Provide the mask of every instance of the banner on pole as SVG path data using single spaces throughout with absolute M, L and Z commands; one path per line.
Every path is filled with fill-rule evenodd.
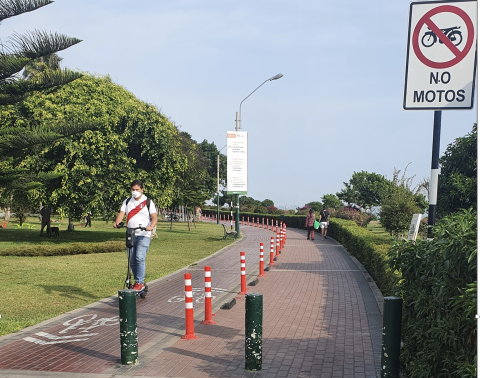
M 227 194 L 240 194 L 247 195 L 248 173 L 248 136 L 247 132 L 233 131 L 227 131 Z

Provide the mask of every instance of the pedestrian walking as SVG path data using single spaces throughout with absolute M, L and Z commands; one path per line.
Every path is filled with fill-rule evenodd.
M 86 229 L 87 225 L 91 228 L 91 218 L 92 214 L 91 211 L 88 211 L 86 216 L 85 219 L 85 227 Z
M 314 240 L 314 228 L 315 216 L 313 208 L 311 208 L 308 215 L 307 216 L 305 224 L 305 226 L 307 229 L 307 240 Z
M 322 240 L 327 238 L 326 233 L 327 235 L 327 230 L 329 223 L 328 216 L 329 218 L 329 213 L 326 207 L 327 206 L 323 206 L 323 209 L 320 214 L 320 226 L 321 230 Z

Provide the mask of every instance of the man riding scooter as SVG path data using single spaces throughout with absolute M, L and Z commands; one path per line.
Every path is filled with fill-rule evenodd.
M 138 292 L 144 290 L 145 286 L 144 280 L 145 278 L 145 262 L 146 256 L 151 240 L 151 230 L 153 230 L 157 223 L 156 207 L 152 201 L 143 195 L 143 183 L 139 180 L 135 180 L 131 184 L 132 197 L 126 199 L 123 203 L 120 211 L 113 225 L 114 229 L 121 223 L 126 213 L 127 216 L 127 227 L 132 228 L 145 227 L 145 231 L 138 229 L 135 232 L 135 243 L 132 250 L 131 262 L 130 262 L 135 281 L 133 288 Z

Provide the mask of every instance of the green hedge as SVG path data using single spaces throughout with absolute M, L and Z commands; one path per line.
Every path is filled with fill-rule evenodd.
M 107 241 L 109 242 L 95 243 L 73 243 L 62 245 L 48 246 L 50 245 L 23 246 L 19 248 L 8 248 L 0 251 L 0 256 L 26 256 L 30 257 L 41 256 L 58 256 L 65 255 L 88 254 L 99 253 L 118 252 L 126 249 L 124 241 Z
M 415 244 L 410 241 L 400 241 L 394 244 L 389 252 L 393 268 L 400 271 L 402 279 L 399 283 L 398 293 L 403 299 L 402 340 L 404 344 L 400 356 L 402 367 L 409 377 L 476 377 L 476 302 L 477 284 L 476 280 L 477 262 L 477 213 L 471 209 L 443 218 L 433 229 L 433 241 L 418 240 Z
M 330 235 L 337 241 L 344 246 L 348 252 L 360 262 L 372 277 L 384 296 L 392 295 L 396 290 L 399 277 L 397 273 L 390 267 L 388 257 L 388 251 L 392 244 L 392 238 L 382 235 L 377 235 L 365 228 L 359 226 L 353 221 L 336 218 L 330 218 L 330 224 L 328 228 L 328 235 Z

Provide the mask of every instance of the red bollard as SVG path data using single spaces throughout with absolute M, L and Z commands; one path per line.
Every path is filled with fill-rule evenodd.
M 241 272 L 241 290 L 239 294 L 241 295 L 245 295 L 247 293 L 246 276 L 246 271 L 245 256 L 245 252 L 240 252 Z
M 276 236 L 276 255 L 275 255 L 278 259 L 279 253 L 279 235 L 277 231 Z
M 191 274 L 185 272 L 184 276 L 185 282 L 185 298 L 186 330 L 186 334 L 181 339 L 197 339 L 197 337 L 194 333 L 194 319 L 193 302 L 193 298 L 191 278 Z
M 264 277 L 266 276 L 264 272 L 264 244 L 262 243 L 260 243 L 260 258 L 259 269 L 259 273 L 258 277 Z
M 209 266 L 205 266 L 204 270 L 205 278 L 205 320 L 201 322 L 201 324 L 212 325 L 216 324 L 212 319 L 213 314 L 212 313 L 212 309 L 211 286 L 211 269 Z
M 242 216 L 242 225 L 244 225 L 244 216 Z
M 264 229 L 265 228 L 264 223 L 264 219 L 262 216 L 262 229 Z
M 257 226 L 255 227 L 259 228 L 259 217 L 257 217 Z
M 274 265 L 274 238 L 272 235 L 270 243 L 270 266 Z

